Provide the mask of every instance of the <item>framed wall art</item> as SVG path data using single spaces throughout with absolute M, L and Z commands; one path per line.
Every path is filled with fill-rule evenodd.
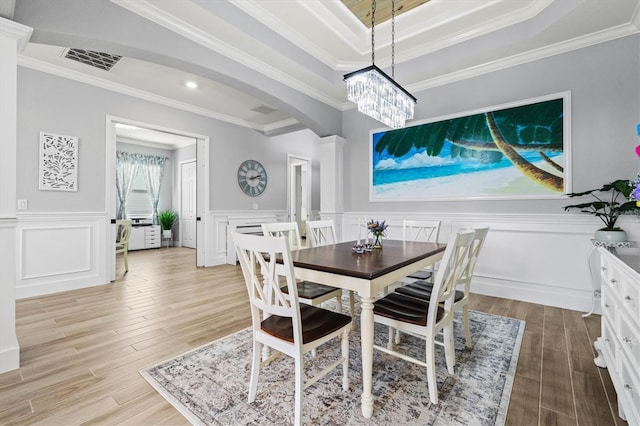
M 39 182 L 39 189 L 50 191 L 77 191 L 78 137 L 61 135 L 45 132 L 40 132 Z
M 486 108 L 422 122 L 402 129 L 372 131 L 370 142 L 370 201 L 412 201 L 456 199 L 474 199 L 553 198 L 570 192 L 570 92 L 555 94 Z

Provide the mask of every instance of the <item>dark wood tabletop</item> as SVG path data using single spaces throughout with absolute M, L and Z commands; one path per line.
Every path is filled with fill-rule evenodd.
M 291 254 L 294 266 L 331 273 L 371 280 L 415 262 L 436 254 L 445 250 L 447 244 L 393 240 L 384 240 L 383 248 L 360 254 L 352 252 L 354 241 L 292 251 Z

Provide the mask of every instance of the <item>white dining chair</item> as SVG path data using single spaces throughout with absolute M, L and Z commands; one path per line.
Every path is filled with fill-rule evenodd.
M 324 302 L 336 297 L 337 309 L 338 312 L 342 312 L 342 290 L 338 288 L 318 283 L 307 281 L 298 281 L 297 291 L 300 302 L 314 306 L 319 306 Z M 264 236 L 286 237 L 292 250 L 302 248 L 300 233 L 296 222 L 277 222 L 273 223 L 264 223 L 261 225 Z M 282 291 L 288 291 L 286 288 Z
M 387 295 L 374 303 L 374 322 L 386 325 L 400 331 L 426 338 L 425 360 L 400 353 L 393 349 L 375 344 L 374 348 L 388 354 L 425 367 L 429 391 L 430 401 L 434 404 L 438 404 L 438 396 L 435 369 L 435 344 L 444 345 L 447 369 L 450 374 L 454 374 L 455 356 L 453 336 L 453 299 L 456 287 L 468 261 L 468 252 L 474 237 L 474 231 L 465 231 L 452 236 L 447 245 L 440 267 L 436 273 L 432 295 L 428 301 L 414 298 L 395 292 Z M 435 338 L 442 331 L 444 341 L 438 342 Z
M 116 220 L 116 234 L 115 249 L 115 253 L 118 254 L 122 253 L 124 261 L 125 269 L 125 273 L 128 272 L 128 244 L 129 240 L 132 230 L 132 220 Z
M 315 221 L 308 221 L 306 224 L 306 230 L 307 240 L 310 247 L 315 247 L 337 243 L 335 227 L 333 220 L 319 220 Z M 354 291 L 349 291 L 350 316 L 354 317 L 355 307 Z
M 337 243 L 334 221 L 330 220 L 317 220 L 315 221 L 306 221 L 306 237 L 310 247 L 316 247 L 324 245 Z
M 465 336 L 466 346 L 470 348 L 472 347 L 470 332 L 468 306 L 470 294 L 471 281 L 480 252 L 484 245 L 489 229 L 489 227 L 474 229 L 475 236 L 468 254 L 469 259 L 465 269 L 457 284 L 457 289 L 455 293 L 453 308 L 454 312 L 461 309 L 463 313 L 463 324 Z M 398 288 L 395 291 L 401 294 L 412 297 L 425 300 L 429 300 L 434 288 L 433 283 L 419 280 L 402 287 Z
M 403 220 L 403 241 L 407 241 L 438 242 L 441 221 L 437 220 Z M 435 265 L 431 265 L 409 275 L 395 284 L 402 286 L 406 285 L 408 279 L 409 281 L 430 279 L 435 269 Z M 388 347 L 391 348 L 394 342 L 400 344 L 400 332 L 389 327 L 389 340 Z M 384 292 L 387 294 L 388 290 Z
M 438 243 L 441 221 L 437 220 L 403 220 L 403 241 L 420 241 Z M 433 267 L 428 267 L 407 276 L 409 278 L 422 280 L 426 280 L 431 278 L 433 271 Z
M 348 335 L 352 318 L 346 315 L 309 305 L 299 303 L 296 282 L 287 238 L 233 233 L 234 243 L 249 295 L 253 330 L 253 350 L 248 399 L 249 403 L 255 402 L 260 368 L 273 360 L 282 353 L 295 359 L 294 425 L 300 425 L 303 405 L 303 390 L 312 385 L 342 363 L 342 389 L 347 392 L 349 383 L 348 374 L 349 348 Z M 304 372 L 304 355 L 321 345 L 337 337 L 341 337 L 341 356 L 311 379 L 305 381 Z M 273 349 L 273 354 L 261 363 L 261 356 L 263 345 Z M 283 287 L 289 289 L 286 294 L 282 291 Z M 278 258 L 282 259 L 282 264 L 276 263 Z

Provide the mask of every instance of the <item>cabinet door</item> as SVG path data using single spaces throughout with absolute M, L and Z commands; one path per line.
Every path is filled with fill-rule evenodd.
M 144 227 L 133 227 L 129 240 L 129 251 L 144 249 L 145 247 L 145 232 Z

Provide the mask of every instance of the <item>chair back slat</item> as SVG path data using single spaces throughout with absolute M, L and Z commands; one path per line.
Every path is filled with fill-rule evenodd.
M 403 241 L 410 241 L 438 242 L 440 226 L 441 222 L 436 220 L 432 221 L 414 220 L 403 220 Z
M 455 235 L 448 244 L 439 268 L 436 274 L 428 315 L 434 321 L 438 305 L 444 304 L 445 311 L 451 312 L 451 306 L 453 303 L 456 286 L 469 260 L 468 253 L 474 238 L 475 232 L 472 230 L 460 232 Z
M 258 333 L 262 333 L 261 324 L 263 319 L 273 316 L 286 317 L 291 318 L 291 323 L 294 342 L 302 342 L 302 329 L 296 282 L 294 278 L 293 267 L 287 238 L 234 233 L 232 236 L 245 281 L 249 297 L 254 336 Z M 283 285 L 280 278 L 284 278 L 289 294 L 284 294 L 279 286 Z M 282 259 L 282 263 L 277 263 L 278 258 Z
M 297 290 L 289 250 L 288 240 L 284 237 L 259 236 L 246 234 L 233 233 L 234 243 L 247 288 L 252 309 L 253 326 L 259 328 L 261 319 L 273 315 L 293 318 L 294 330 L 297 321 L 299 327 L 299 311 Z M 281 289 L 283 278 L 286 284 L 289 294 L 284 293 Z M 278 263 L 276 259 L 282 259 L 282 263 Z
M 484 228 L 478 228 L 474 229 L 475 233 L 474 239 L 471 246 L 469 250 L 469 260 L 462 276 L 470 281 L 472 275 L 476 265 L 479 254 L 483 246 L 487 236 L 489 230 L 489 226 Z
M 132 230 L 132 220 L 116 220 L 116 244 L 124 244 L 128 243 Z
M 310 247 L 316 247 L 324 245 L 333 244 L 337 242 L 335 231 L 334 222 L 331 220 L 320 220 L 316 221 L 307 221 L 306 226 L 307 231 L 306 233 L 308 242 Z
M 261 225 L 264 236 L 284 237 L 288 240 L 289 248 L 293 250 L 302 248 L 301 238 L 298 226 L 296 222 L 276 222 L 272 223 L 264 223 Z

